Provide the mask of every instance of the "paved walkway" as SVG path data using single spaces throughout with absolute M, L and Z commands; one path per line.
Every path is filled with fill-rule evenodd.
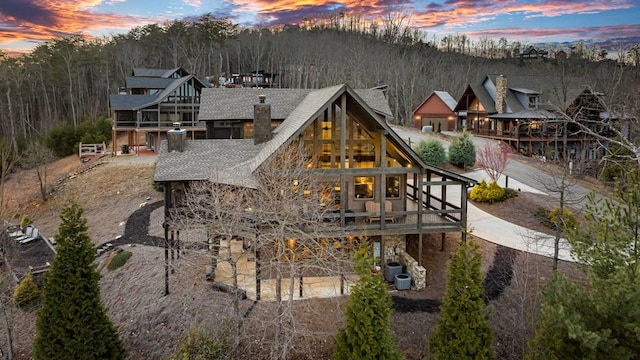
M 553 257 L 554 251 L 554 236 L 531 230 L 496 217 L 478 208 L 469 201 L 468 206 L 468 224 L 474 236 L 499 245 L 544 256 Z M 400 137 L 412 146 L 421 140 L 430 138 L 430 135 L 421 133 L 419 130 L 393 126 L 393 128 Z M 509 177 L 508 182 L 508 187 L 517 190 L 541 194 L 545 194 L 544 190 L 535 187 L 531 181 Z M 559 259 L 573 261 L 570 255 L 569 246 L 565 239 L 561 239 Z M 483 170 L 475 170 L 464 174 L 464 175 L 475 180 L 489 179 Z M 491 140 L 473 137 L 478 146 Z M 502 187 L 507 183 L 507 177 L 503 174 L 498 182 Z M 449 199 L 459 199 L 458 193 Z M 443 145 L 447 148 L 449 143 L 443 140 Z M 448 193 L 454 189 L 447 189 Z

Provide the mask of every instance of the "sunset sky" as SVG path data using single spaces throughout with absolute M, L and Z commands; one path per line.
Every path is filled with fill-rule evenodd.
M 429 40 L 452 34 L 467 34 L 473 39 L 484 37 L 497 39 L 502 37 L 527 43 L 566 42 L 581 40 L 606 41 L 613 38 L 635 38 L 635 42 L 640 41 L 640 0 L 609 0 L 605 1 L 553 0 L 534 1 L 526 0 L 347 0 L 340 1 L 322 0 L 63 0 L 0 0 L 0 49 L 6 52 L 29 51 L 40 42 L 64 35 L 81 33 L 92 36 L 104 36 L 127 32 L 134 27 L 150 23 L 162 23 L 174 19 L 194 18 L 206 13 L 212 13 L 216 18 L 227 17 L 244 27 L 300 23 L 303 18 L 313 19 L 341 12 L 358 15 L 364 19 L 382 19 L 392 14 L 405 14 L 411 26 L 426 31 Z

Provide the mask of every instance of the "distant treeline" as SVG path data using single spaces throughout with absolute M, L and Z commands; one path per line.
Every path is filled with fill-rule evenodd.
M 177 20 L 164 24 L 152 24 L 134 28 L 127 33 L 99 39 L 88 39 L 78 35 L 55 39 L 39 45 L 30 53 L 14 57 L 0 53 L 0 132 L 3 138 L 14 144 L 37 137 L 47 137 L 52 128 L 64 124 L 75 127 L 84 122 L 94 122 L 109 116 L 108 97 L 122 87 L 134 68 L 174 68 L 180 66 L 202 78 L 208 77 L 215 85 L 219 78 L 235 73 L 249 73 L 260 71 L 274 74 L 274 86 L 286 88 L 319 88 L 345 82 L 360 89 L 388 84 L 388 97 L 396 122 L 402 124 L 409 123 L 414 109 L 434 90 L 447 91 L 457 99 L 469 83 L 480 81 L 488 73 L 516 74 L 579 75 L 584 77 L 587 85 L 605 94 L 607 101 L 620 107 L 638 103 L 639 66 L 637 61 L 626 65 L 613 61 L 599 61 L 588 48 L 574 50 L 564 62 L 550 56 L 536 60 L 523 60 L 518 56 L 527 46 L 506 39 L 471 42 L 465 35 L 454 35 L 437 42 L 426 39 L 426 35 L 406 26 L 404 17 L 391 17 L 380 23 L 367 22 L 354 17 L 327 17 L 326 21 L 302 26 L 286 26 L 280 29 L 243 29 L 226 19 L 217 19 L 208 13 L 195 21 Z M 627 52 L 629 59 L 637 55 L 639 47 L 635 46 Z

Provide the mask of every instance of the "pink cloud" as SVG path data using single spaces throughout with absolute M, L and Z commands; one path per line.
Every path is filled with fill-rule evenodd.
M 453 27 L 485 22 L 494 19 L 499 15 L 504 15 L 510 13 L 524 13 L 526 18 L 541 17 L 555 17 L 563 15 L 596 13 L 611 10 L 628 9 L 634 6 L 627 0 L 613 0 L 606 2 L 587 2 L 555 1 L 551 0 L 533 4 L 529 3 L 519 3 L 513 0 L 504 2 L 459 0 L 450 1 L 440 10 L 434 10 L 430 7 L 414 13 L 414 25 L 419 28 L 429 28 L 439 26 Z
M 78 34 L 85 34 L 103 29 L 119 29 L 126 30 L 141 24 L 149 23 L 151 19 L 125 15 L 98 13 L 90 9 L 101 2 L 96 0 L 3 0 L 3 4 L 0 4 L 0 43 L 18 40 L 38 41 L 51 39 L 61 35 Z

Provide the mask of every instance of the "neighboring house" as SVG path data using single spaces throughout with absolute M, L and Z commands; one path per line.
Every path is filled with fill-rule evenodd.
M 374 255 L 384 264 L 388 255 L 406 249 L 408 241 L 416 241 L 419 249 L 418 259 L 422 258 L 423 234 L 444 234 L 448 232 L 464 232 L 467 218 L 467 191 L 473 180 L 445 170 L 425 164 L 415 153 L 388 125 L 383 117 L 390 113 L 388 104 L 381 90 L 354 90 L 345 84 L 317 90 L 277 89 L 204 89 L 202 96 L 201 119 L 207 122 L 207 134 L 211 138 L 204 140 L 187 140 L 183 129 L 172 130 L 168 142 L 163 142 L 156 166 L 154 181 L 164 183 L 166 224 L 179 212 L 181 192 L 195 181 L 211 181 L 239 187 L 249 187 L 257 171 L 278 152 L 290 146 L 306 149 L 304 171 L 311 171 L 313 182 L 311 188 L 327 196 L 334 220 L 330 225 L 319 219 L 318 228 L 324 237 L 345 238 L 365 235 L 375 244 Z M 424 268 L 420 266 L 423 275 L 413 274 L 417 289 L 425 285 Z M 178 228 L 171 228 L 164 233 L 172 239 Z M 256 285 L 261 280 L 256 274 Z
M 523 60 L 537 59 L 541 60 L 545 59 L 548 55 L 548 51 L 543 49 L 536 49 L 532 47 L 530 47 L 526 49 L 521 53 L 520 54 L 520 58 Z
M 198 115 L 200 104 L 200 96 L 202 89 L 208 87 L 205 83 L 181 67 L 173 69 L 146 69 L 134 68 L 131 75 L 125 79 L 126 86 L 119 89 L 119 93 L 110 95 L 110 109 L 113 119 L 112 150 L 115 154 L 118 150 L 117 136 L 125 132 L 127 136 L 127 144 L 121 144 L 127 147 L 136 147 L 140 145 L 145 145 L 154 152 L 159 146 L 161 140 L 172 127 L 174 122 L 180 122 L 184 128 L 188 130 L 191 138 L 204 138 L 205 125 L 199 122 Z M 144 135 L 144 140 L 140 140 L 140 135 Z
M 596 137 L 583 130 L 587 127 L 595 133 L 605 136 L 607 129 L 599 124 L 608 115 L 600 99 L 601 95 L 592 91 L 581 77 L 566 77 L 515 75 L 498 75 L 493 74 L 485 77 L 480 84 L 469 84 L 454 109 L 460 120 L 459 128 L 464 128 L 478 136 L 491 138 L 503 141 L 524 154 L 530 156 L 544 156 L 549 159 L 562 158 L 566 153 L 570 159 L 583 160 L 593 160 L 602 157 L 602 150 Z M 564 121 L 568 117 L 572 121 Z
M 563 62 L 567 60 L 568 58 L 567 52 L 563 50 L 559 50 L 555 52 L 555 59 L 560 62 Z
M 432 131 L 451 131 L 455 130 L 456 120 L 457 114 L 453 111 L 457 104 L 457 102 L 448 92 L 442 91 L 434 91 L 424 102 L 415 109 L 413 113 L 414 127 L 421 129 L 425 126 L 432 126 Z
M 247 87 L 270 88 L 276 86 L 275 79 L 275 75 L 270 73 L 264 72 L 264 70 L 259 70 L 259 71 L 248 73 L 233 73 L 230 78 L 220 77 L 220 86 L 229 88 L 242 87 Z

